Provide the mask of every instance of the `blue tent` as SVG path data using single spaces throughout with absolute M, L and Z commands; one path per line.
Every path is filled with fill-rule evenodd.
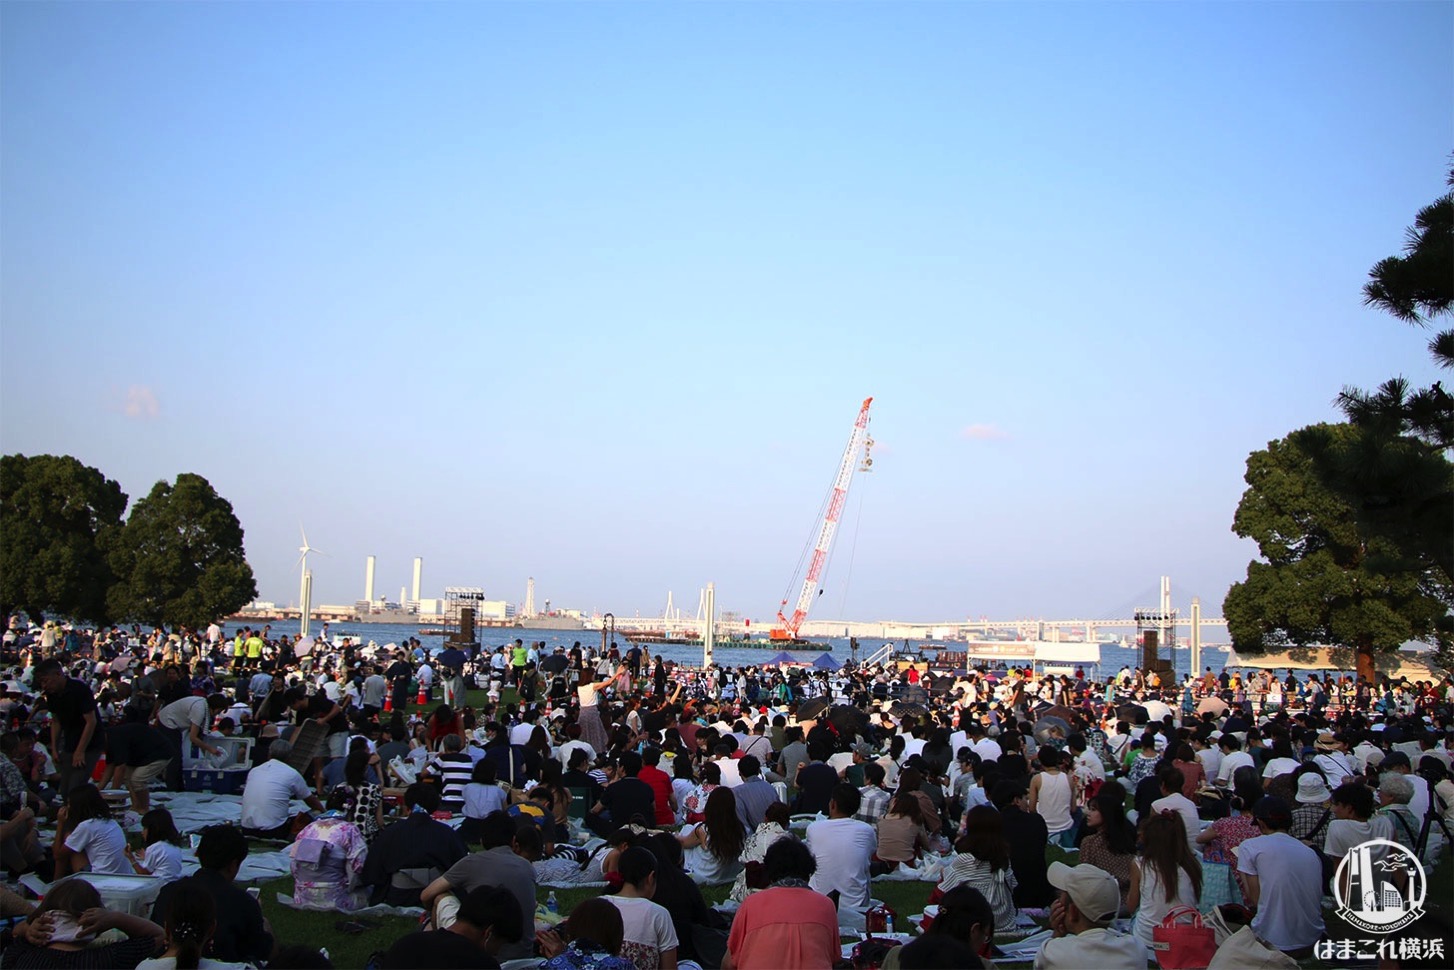
M 764 666 L 796 663 L 798 662 L 789 652 L 783 651 L 764 663 Z
M 838 661 L 830 654 L 826 652 L 812 662 L 812 667 L 823 670 L 838 670 L 842 666 L 842 662 Z

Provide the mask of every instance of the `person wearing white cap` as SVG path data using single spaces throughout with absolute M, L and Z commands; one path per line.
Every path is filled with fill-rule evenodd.
M 1114 876 L 1102 869 L 1084 864 L 1071 867 L 1056 861 L 1048 868 L 1047 879 L 1060 892 L 1050 911 L 1049 924 L 1054 936 L 1043 944 L 1034 961 L 1034 970 L 1082 970 L 1093 967 L 1099 970 L 1145 970 L 1148 960 L 1147 950 L 1135 937 L 1109 929 L 1120 908 L 1120 890 Z
M 1331 810 L 1328 804 L 1331 792 L 1324 778 L 1315 770 L 1308 769 L 1298 777 L 1296 799 L 1297 804 L 1292 813 L 1292 822 L 1289 832 L 1291 836 L 1317 848 L 1321 848 L 1328 824 L 1332 819 Z

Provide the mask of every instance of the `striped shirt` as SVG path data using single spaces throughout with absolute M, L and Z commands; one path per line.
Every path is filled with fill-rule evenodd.
M 457 813 L 464 807 L 464 786 L 471 781 L 474 763 L 468 754 L 461 752 L 436 754 L 427 765 L 428 772 L 442 779 L 441 809 Z

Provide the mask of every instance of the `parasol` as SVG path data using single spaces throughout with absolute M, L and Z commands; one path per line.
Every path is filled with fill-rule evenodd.
M 559 674 L 563 672 L 568 668 L 570 661 L 569 657 L 565 654 L 553 654 L 542 659 L 539 665 L 540 669 L 548 673 Z
M 1145 708 L 1149 719 L 1159 721 L 1172 714 L 1172 709 L 1166 704 L 1160 701 L 1154 700 L 1148 700 L 1143 702 Z
M 438 664 L 456 671 L 462 670 L 467 661 L 465 654 L 457 648 L 451 647 L 442 651 L 437 658 Z
M 810 720 L 818 718 L 828 706 L 828 699 L 819 697 L 810 699 L 799 705 L 796 715 L 799 721 Z
M 1219 697 L 1210 696 L 1201 700 L 1197 705 L 1196 712 L 1201 714 L 1210 712 L 1217 716 L 1224 715 L 1229 708 L 1229 705 Z
M 1052 735 L 1052 730 L 1059 730 L 1061 739 L 1069 735 L 1069 723 L 1063 718 L 1056 716 L 1044 716 L 1035 722 L 1033 729 L 1035 738 L 1041 743 L 1049 743 Z
M 296 657 L 304 657 L 308 656 L 313 652 L 316 642 L 314 638 L 310 637 L 302 637 L 295 642 L 293 648 Z
M 1124 704 L 1117 707 L 1117 718 L 1133 724 L 1143 725 L 1149 722 L 1150 717 L 1146 707 L 1136 704 Z
M 890 713 L 896 717 L 912 716 L 919 717 L 926 716 L 928 712 L 926 707 L 920 703 L 899 701 L 893 704 L 890 709 Z
M 1076 716 L 1073 710 L 1063 705 L 1056 705 L 1050 707 L 1043 711 L 1039 712 L 1039 716 L 1043 718 L 1055 718 L 1064 720 L 1068 726 L 1072 719 Z

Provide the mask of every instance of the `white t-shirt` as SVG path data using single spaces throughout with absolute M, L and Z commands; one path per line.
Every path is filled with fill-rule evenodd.
M 825 895 L 834 890 L 840 892 L 840 905 L 863 910 L 869 903 L 869 864 L 878 844 L 875 829 L 866 823 L 851 818 L 820 820 L 809 825 L 806 834 L 806 843 L 816 859 L 817 868 L 810 882 L 811 888 Z
M 252 970 L 253 964 L 221 962 L 203 956 L 198 963 L 199 970 Z M 137 966 L 137 970 L 176 970 L 177 962 L 176 957 L 159 957 L 142 961 Z
M 207 729 L 209 721 L 209 711 L 206 697 L 185 697 L 163 707 L 158 715 L 158 722 L 164 727 L 185 732 L 194 724 L 201 729 Z
M 313 791 L 300 773 L 282 761 L 270 760 L 249 772 L 244 789 L 241 806 L 241 823 L 244 828 L 267 830 L 279 827 L 291 817 L 290 802 L 291 798 L 306 799 Z
M 1262 778 L 1267 779 L 1272 779 L 1284 774 L 1292 773 L 1300 766 L 1300 762 L 1292 758 L 1284 757 L 1278 757 L 1268 761 L 1264 768 Z
M 1220 784 L 1230 785 L 1235 772 L 1240 766 L 1255 767 L 1254 757 L 1245 751 L 1239 750 L 1224 754 L 1215 781 Z
M 481 819 L 495 811 L 504 811 L 508 807 L 505 793 L 498 785 L 470 782 L 463 787 L 463 805 L 462 814 L 469 818 Z
M 119 823 L 109 819 L 92 818 L 81 821 L 67 836 L 64 843 L 70 850 L 87 854 L 90 872 L 102 874 L 134 875 L 135 871 L 125 855 L 126 841 L 125 835 Z
M 1350 819 L 1331 819 L 1328 825 L 1324 840 L 1323 853 L 1335 861 L 1341 859 L 1351 849 L 1364 842 L 1375 838 L 1372 822 Z
M 1209 783 L 1215 780 L 1219 775 L 1222 759 L 1221 750 L 1216 747 L 1208 747 L 1196 751 L 1196 758 L 1202 764 L 1205 777 Z
M 1279 949 L 1290 950 L 1313 945 L 1321 938 L 1324 928 L 1321 912 L 1322 880 L 1322 864 L 1318 854 L 1284 831 L 1248 839 L 1239 844 L 1238 872 L 1259 877 L 1260 893 L 1258 909 L 1251 926 L 1257 935 Z
M 721 776 L 721 785 L 730 788 L 734 788 L 743 784 L 737 761 L 730 758 L 715 758 L 712 763 L 718 766 Z
M 142 866 L 150 871 L 153 876 L 169 882 L 182 878 L 183 854 L 179 847 L 168 842 L 160 841 L 148 846 L 141 862 Z
M 1195 908 L 1198 903 L 1196 891 L 1189 875 L 1184 869 L 1177 867 L 1178 884 L 1172 900 L 1168 901 L 1157 869 L 1139 859 L 1134 863 L 1141 872 L 1140 904 L 1134 916 L 1133 927 L 1136 937 L 1149 946 L 1153 943 L 1153 930 L 1173 908 L 1183 905 Z
M 619 956 L 634 961 L 637 970 L 657 970 L 660 966 L 660 953 L 678 947 L 678 940 L 670 915 L 666 909 L 650 900 L 612 895 L 604 897 L 620 910 L 623 923 L 623 943 Z

